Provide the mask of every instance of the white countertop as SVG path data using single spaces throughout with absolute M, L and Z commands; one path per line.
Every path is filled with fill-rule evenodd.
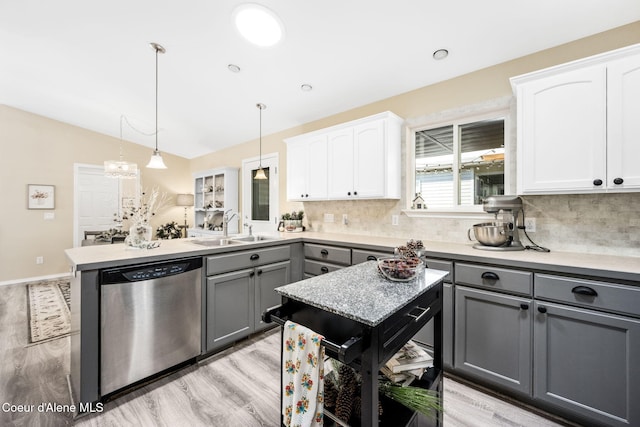
M 636 281 L 640 282 L 640 257 L 636 257 L 560 252 L 553 251 L 548 253 L 527 250 L 523 251 L 489 251 L 474 249 L 471 244 L 464 244 L 428 241 L 423 241 L 427 256 L 473 262 L 492 263 L 516 267 L 555 271 L 570 274 L 593 275 L 597 277 Z M 97 269 L 129 264 L 151 262 L 178 257 L 197 256 L 273 245 L 275 241 L 270 241 L 209 247 L 193 243 L 197 238 L 162 240 L 160 248 L 150 249 L 128 249 L 122 244 L 88 246 L 68 249 L 65 252 L 72 266 L 79 270 Z M 405 239 L 349 234 L 337 234 L 313 232 L 291 233 L 278 233 L 284 242 L 300 241 L 347 246 L 354 246 L 372 250 L 387 250 L 406 243 Z

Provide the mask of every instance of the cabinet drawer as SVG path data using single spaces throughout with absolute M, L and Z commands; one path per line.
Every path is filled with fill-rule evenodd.
M 535 297 L 587 307 L 591 307 L 604 310 L 640 316 L 640 287 L 636 287 L 574 278 L 542 274 L 535 274 Z
M 324 245 L 312 244 L 304 244 L 304 257 L 310 259 L 315 259 L 343 265 L 351 265 L 351 249 Z
M 467 284 L 493 290 L 516 293 L 526 295 L 532 295 L 533 273 L 524 271 L 499 268 L 489 266 L 455 263 L 455 278 L 456 284 Z
M 290 259 L 290 247 L 287 245 L 268 248 L 263 248 L 250 251 L 245 251 L 207 257 L 206 262 L 206 267 L 207 275 L 211 275 L 253 267 L 281 261 L 285 261 Z
M 446 271 L 449 273 L 444 277 L 443 281 L 447 283 L 453 283 L 453 270 L 454 272 L 453 262 L 450 261 L 440 260 L 429 258 L 424 258 L 425 263 L 427 268 L 435 269 L 436 270 Z
M 352 253 L 351 257 L 352 265 L 360 264 L 361 263 L 372 260 L 377 260 L 377 258 L 382 257 L 392 256 L 394 252 L 382 252 L 374 251 L 359 249 L 352 249 Z
M 309 275 L 314 276 L 323 274 L 343 268 L 343 266 L 333 264 L 310 260 L 305 260 L 305 276 Z

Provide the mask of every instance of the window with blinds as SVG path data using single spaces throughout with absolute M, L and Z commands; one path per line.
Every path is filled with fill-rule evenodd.
M 482 204 L 483 199 L 491 195 L 504 194 L 505 124 L 504 117 L 494 117 L 476 121 L 468 121 L 462 120 L 443 126 L 422 128 L 414 131 L 415 151 L 415 194 L 420 194 L 427 208 L 448 208 L 460 206 L 470 206 Z

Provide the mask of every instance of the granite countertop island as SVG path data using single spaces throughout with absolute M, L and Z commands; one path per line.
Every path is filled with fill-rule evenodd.
M 414 280 L 406 282 L 396 282 L 387 279 L 377 272 L 377 261 L 369 261 L 354 266 L 280 287 L 275 289 L 281 295 L 369 326 L 376 326 L 393 314 L 442 280 L 447 272 L 430 269 L 423 269 Z

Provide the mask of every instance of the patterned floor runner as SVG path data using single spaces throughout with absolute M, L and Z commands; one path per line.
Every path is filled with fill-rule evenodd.
M 36 344 L 70 335 L 70 284 L 68 279 L 61 279 L 59 280 L 52 280 L 29 283 L 26 285 L 27 289 L 29 314 L 29 343 Z

